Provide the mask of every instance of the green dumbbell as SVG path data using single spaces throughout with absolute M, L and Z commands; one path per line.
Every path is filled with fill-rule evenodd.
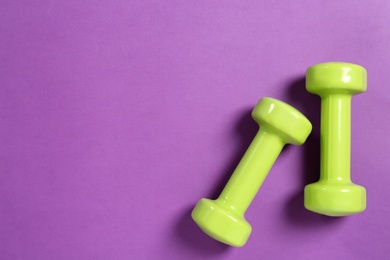
M 278 100 L 269 98 L 262 98 L 258 103 L 252 112 L 252 116 L 257 123 L 261 126 L 259 131 L 250 145 L 218 199 L 214 200 L 205 199 L 201 199 L 197 204 L 192 212 L 192 217 L 197 224 L 206 234 L 219 241 L 226 244 L 239 247 L 243 246 L 246 242 L 250 234 L 252 229 L 249 223 L 245 219 L 243 215 L 252 201 L 272 166 L 285 144 L 290 143 L 297 145 L 303 144 L 311 131 L 312 127 L 307 118 L 294 108 L 287 104 Z
M 350 177 L 350 127 L 351 102 L 352 96 L 366 91 L 367 74 L 365 69 L 358 65 L 348 63 L 333 62 L 316 65 L 309 68 L 306 75 L 306 89 L 310 92 L 319 95 L 321 99 L 321 155 L 320 178 L 318 182 L 310 184 L 305 187 L 304 198 L 305 208 L 311 211 L 330 216 L 344 216 L 358 213 L 364 211 L 366 207 L 366 191 L 364 187 L 352 183 Z

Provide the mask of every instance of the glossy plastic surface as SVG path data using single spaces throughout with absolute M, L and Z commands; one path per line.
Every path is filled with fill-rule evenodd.
M 239 247 L 243 246 L 246 242 L 250 234 L 252 229 L 249 223 L 244 219 L 244 214 L 250 204 L 255 196 L 276 159 L 286 143 L 292 143 L 298 145 L 303 144 L 311 131 L 312 127 L 307 118 L 294 108 L 287 104 L 278 100 L 270 98 L 262 98 L 258 103 L 252 112 L 252 116 L 261 126 L 257 134 L 244 155 L 224 189 L 217 200 L 201 199 L 195 207 L 192 213 L 192 217 L 194 220 L 205 233 L 217 240 L 226 244 Z
M 344 216 L 358 213 L 364 211 L 366 207 L 366 191 L 364 187 L 352 183 L 350 176 L 350 143 L 351 138 L 350 134 L 351 124 L 351 99 L 353 95 L 364 92 L 366 89 L 367 72 L 363 67 L 354 64 L 337 62 L 332 62 L 315 65 L 309 68 L 306 75 L 306 87 L 309 92 L 320 95 L 321 99 L 321 156 L 320 179 L 317 183 L 310 184 L 305 187 L 304 203 L 306 208 L 311 211 L 330 216 Z

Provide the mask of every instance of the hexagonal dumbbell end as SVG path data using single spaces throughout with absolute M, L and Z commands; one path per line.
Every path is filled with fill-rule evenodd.
M 252 116 L 261 127 L 218 199 L 214 200 L 205 199 L 201 199 L 197 204 L 192 212 L 192 217 L 197 224 L 206 234 L 219 241 L 229 245 L 240 247 L 244 245 L 249 237 L 252 229 L 250 225 L 244 218 L 244 214 L 260 187 L 273 164 L 286 143 L 291 143 L 297 145 L 303 144 L 311 131 L 312 127 L 307 118 L 294 108 L 287 104 L 278 100 L 270 98 L 262 98 L 258 103 L 252 112 Z
M 365 69 L 358 65 L 348 63 L 336 62 L 330 62 L 312 66 L 307 70 L 306 79 L 306 89 L 310 92 L 321 96 L 321 157 L 320 180 L 305 187 L 304 202 L 306 208 L 311 211 L 330 216 L 344 216 L 358 213 L 364 211 L 366 207 L 366 191 L 364 187 L 352 183 L 350 176 L 350 129 L 351 99 L 353 95 L 366 91 L 367 83 L 367 74 Z

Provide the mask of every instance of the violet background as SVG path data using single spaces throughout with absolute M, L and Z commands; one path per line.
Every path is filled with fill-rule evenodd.
M 388 259 L 390 254 L 389 166 L 390 94 L 388 90 L 390 65 L 390 2 L 386 0 L 360 1 L 150 1 L 106 0 L 99 1 L 59 0 L 12 1 L 1 0 L 0 9 L 0 259 L 319 259 Z M 303 207 L 303 187 L 319 178 L 319 98 L 304 91 L 304 75 L 308 66 L 327 61 L 347 61 L 363 65 L 368 71 L 368 91 L 353 98 L 352 119 L 352 175 L 354 182 L 366 187 L 368 195 L 367 209 L 364 213 L 344 218 L 331 218 L 308 212 Z M 190 211 L 201 197 L 216 198 L 257 131 L 257 126 L 249 115 L 257 101 L 265 96 L 281 99 L 300 109 L 313 123 L 315 129 L 304 146 L 284 149 L 245 216 L 254 229 L 248 242 L 242 249 L 225 246 L 204 235 L 190 218 Z

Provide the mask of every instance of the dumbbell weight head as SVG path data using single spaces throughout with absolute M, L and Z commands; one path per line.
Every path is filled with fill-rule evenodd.
M 297 145 L 302 145 L 305 141 L 312 130 L 312 126 L 310 122 L 303 114 L 293 107 L 283 102 L 276 99 L 265 97 L 260 100 L 252 112 L 252 116 L 255 121 L 264 128 L 269 128 L 273 132 L 280 136 L 284 141 L 286 143 Z
M 246 220 L 243 215 L 238 212 L 219 200 L 213 200 L 202 198 L 197 204 L 191 214 L 193 219 L 202 230 L 211 237 L 223 243 L 234 246 L 239 247 L 243 246 L 247 241 L 251 233 L 252 229 L 251 225 Z
M 365 92 L 367 88 L 367 71 L 361 66 L 354 64 L 342 62 L 327 62 L 312 66 L 306 71 L 306 89 L 310 92 L 321 96 L 327 94 L 349 94 L 354 95 L 360 93 Z
M 364 187 L 351 183 L 328 183 L 320 180 L 319 182 L 313 183 L 306 186 L 304 191 L 305 195 L 305 207 L 314 212 L 333 217 L 344 216 L 355 214 L 364 211 L 366 207 L 366 191 Z

